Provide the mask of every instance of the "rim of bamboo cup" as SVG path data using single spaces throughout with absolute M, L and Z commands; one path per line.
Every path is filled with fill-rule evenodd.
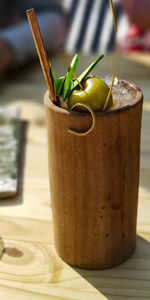
M 140 88 L 136 85 L 129 82 L 125 80 L 120 80 L 127 84 L 133 85 L 132 86 L 134 89 L 135 87 L 136 93 L 135 101 L 132 105 L 132 102 L 131 105 L 127 105 L 122 107 L 111 110 L 94 112 L 95 116 L 102 116 L 112 114 L 116 114 L 120 112 L 122 112 L 126 110 L 134 108 L 137 105 L 142 101 L 143 101 L 143 94 Z M 81 111 L 83 112 L 72 110 L 67 110 L 61 107 L 57 106 L 51 101 L 49 101 L 48 94 L 48 90 L 45 94 L 44 99 L 44 103 L 58 113 L 65 114 L 69 116 L 69 115 L 80 116 L 90 116 L 89 112 L 87 112 Z

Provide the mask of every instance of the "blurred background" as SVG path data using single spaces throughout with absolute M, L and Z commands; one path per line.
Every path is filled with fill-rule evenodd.
M 69 52 L 77 48 L 77 51 L 92 52 L 110 52 L 117 46 L 121 52 L 137 51 L 141 51 L 145 52 L 150 51 L 150 42 L 149 38 L 150 26 L 150 1 L 148 0 L 140 1 L 142 0 L 113 0 L 118 28 L 117 36 L 115 36 L 113 25 L 112 13 L 110 9 L 109 1 L 99 0 L 90 1 L 86 0 L 76 1 L 66 0 L 65 5 L 69 12 L 70 20 L 69 27 L 69 34 L 66 43 L 66 48 Z
M 48 53 L 55 55 L 62 49 L 71 54 L 77 52 L 87 54 L 112 53 L 116 48 L 119 53 L 150 53 L 150 0 L 114 0 L 115 12 L 118 30 L 117 35 L 115 35 L 113 24 L 112 12 L 110 6 L 109 0 L 63 0 L 29 0 L 12 0 L 11 3 L 7 0 L 1 0 L 0 5 L 0 71 L 1 75 L 7 70 L 11 68 L 16 68 L 23 65 L 37 56 L 30 29 L 27 20 L 25 10 L 34 7 L 36 13 L 46 49 Z

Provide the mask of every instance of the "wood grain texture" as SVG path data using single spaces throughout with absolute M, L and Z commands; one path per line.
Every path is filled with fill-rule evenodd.
M 23 254 L 22 256 L 14 256 L 10 254 L 4 253 L 1 259 L 0 268 L 0 299 L 9 299 L 10 294 L 18 299 L 47 299 L 96 299 L 100 300 L 107 299 L 128 299 L 128 297 L 135 299 L 149 299 L 150 295 L 149 285 L 150 269 L 150 235 L 147 235 L 145 240 L 142 236 L 137 236 L 137 244 L 136 251 L 129 260 L 119 266 L 112 269 L 101 271 L 90 271 L 73 268 L 64 263 L 57 255 L 53 246 L 48 244 L 35 242 L 26 242 L 10 240 L 5 239 L 5 249 L 14 249 L 14 248 Z
M 139 177 L 140 138 L 141 126 L 142 102 L 142 93 L 137 91 L 137 104 L 132 107 L 115 112 L 113 111 L 95 114 L 96 120 L 96 125 L 93 131 L 84 137 L 78 136 L 74 136 L 68 132 L 68 128 L 74 128 L 78 131 L 84 132 L 90 122 L 90 118 L 89 114 L 73 112 L 68 112 L 53 105 L 49 98 L 48 92 L 46 93 L 44 101 L 46 110 L 47 126 L 48 132 L 49 165 L 50 181 L 54 228 L 55 245 L 59 255 L 67 262 L 72 265 L 89 269 L 102 269 L 114 266 L 126 260 L 134 251 L 136 238 L 136 224 L 138 193 Z
M 27 137 L 24 174 L 22 180 L 22 189 L 17 197 L 0 201 L 0 274 L 0 300 L 8 300 L 12 299 L 21 300 L 72 300 L 76 299 L 81 300 L 136 300 L 150 300 L 150 219 L 149 215 L 150 209 L 150 111 L 149 84 L 149 72 L 148 68 L 141 67 L 127 60 L 121 59 L 118 74 L 118 78 L 124 78 L 138 84 L 143 87 L 145 98 L 142 128 L 141 159 L 138 219 L 137 227 L 138 231 L 136 249 L 131 258 L 124 263 L 112 269 L 100 271 L 90 271 L 77 269 L 73 268 L 66 264 L 59 258 L 54 249 L 51 211 L 49 193 L 46 133 L 44 122 L 43 96 L 46 88 L 40 66 L 36 65 L 29 67 L 22 72 L 13 76 L 3 84 L 3 89 L 0 94 L 0 103 L 4 105 L 12 105 L 21 107 L 22 111 L 22 119 L 29 122 Z M 110 69 L 111 63 L 111 57 L 106 57 L 103 63 L 96 68 L 96 74 L 107 73 L 113 73 Z M 6 253 L 2 256 L 1 250 L 5 247 L 16 249 L 23 252 L 23 256 L 14 258 Z M 65 73 L 65 68 L 63 63 L 58 57 L 52 61 L 58 76 Z M 83 62 L 79 65 L 79 75 L 87 65 L 95 59 L 95 57 L 87 57 L 82 56 L 79 61 Z

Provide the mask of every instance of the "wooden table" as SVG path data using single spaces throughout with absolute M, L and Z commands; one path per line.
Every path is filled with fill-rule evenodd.
M 90 271 L 73 268 L 64 263 L 57 255 L 54 248 L 48 178 L 46 137 L 46 133 L 43 104 L 43 95 L 46 89 L 42 73 L 39 64 L 34 65 L 11 77 L 6 81 L 0 95 L 0 103 L 6 105 L 13 105 L 21 107 L 22 111 L 22 120 L 27 122 L 26 140 L 25 147 L 24 167 L 20 182 L 20 191 L 17 197 L 0 201 L 0 300 L 8 300 L 12 299 L 19 300 L 74 299 L 99 300 L 103 299 L 116 300 L 138 299 L 143 300 L 150 299 L 150 182 L 150 100 L 149 85 L 150 69 L 137 65 L 133 62 L 125 59 L 118 60 L 118 76 L 136 83 L 144 90 L 145 98 L 142 130 L 141 163 L 137 236 L 137 245 L 136 250 L 130 259 L 121 265 L 109 270 L 97 271 Z M 107 73 L 112 72 L 111 59 L 109 56 L 96 68 L 95 73 Z M 57 75 L 61 75 L 65 69 L 65 65 L 59 57 L 51 60 Z M 79 69 L 79 73 L 86 67 L 93 58 L 82 57 Z

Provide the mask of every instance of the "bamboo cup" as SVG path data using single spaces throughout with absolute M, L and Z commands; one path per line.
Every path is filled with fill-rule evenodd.
M 85 136 L 76 136 L 68 133 L 68 128 L 73 128 L 77 130 L 86 130 L 91 122 L 89 113 L 69 112 L 55 105 L 50 101 L 48 91 L 45 95 L 44 103 L 45 102 L 47 126 L 50 185 L 53 216 L 55 244 L 57 252 L 64 261 L 72 265 L 83 268 L 92 269 L 102 269 L 112 267 L 121 263 L 131 256 L 135 248 L 136 240 L 136 229 L 138 197 L 139 175 L 140 142 L 141 122 L 143 96 L 141 91 L 137 90 L 136 98 L 137 102 L 135 105 L 125 107 L 115 111 L 96 113 L 96 125 L 93 131 L 89 134 Z

